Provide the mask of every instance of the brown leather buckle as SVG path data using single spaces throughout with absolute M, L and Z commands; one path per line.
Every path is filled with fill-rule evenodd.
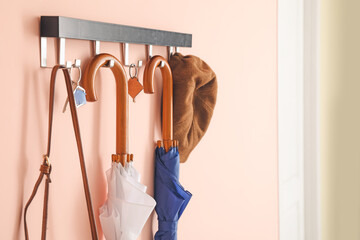
M 51 166 L 44 164 L 43 163 L 40 167 L 40 171 L 45 174 L 50 174 L 51 170 Z
M 125 153 L 123 154 L 112 154 L 112 162 L 120 163 L 124 166 L 125 166 L 125 162 L 127 162 L 127 157 L 130 155 Z
M 51 170 L 51 166 L 49 158 L 47 155 L 43 155 L 44 160 L 43 164 L 40 167 L 40 171 L 44 174 L 50 174 Z

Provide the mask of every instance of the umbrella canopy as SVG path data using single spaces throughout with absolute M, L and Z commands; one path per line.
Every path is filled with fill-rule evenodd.
M 104 205 L 100 209 L 100 221 L 105 236 L 107 240 L 136 240 L 148 218 L 153 210 L 156 203 L 154 199 L 146 193 L 146 186 L 142 185 L 138 180 L 140 176 L 134 168 L 130 165 L 128 170 L 119 163 L 113 162 L 111 168 L 106 172 L 108 183 L 108 198 Z M 137 176 L 131 175 L 136 171 Z M 128 171 L 132 167 L 134 171 Z
M 155 190 L 154 194 L 157 205 L 155 208 L 158 216 L 158 231 L 155 235 L 155 240 L 177 240 L 177 223 L 192 196 L 190 192 L 185 190 L 179 182 L 179 169 L 180 161 L 178 149 L 177 147 L 172 147 L 167 153 L 163 147 L 157 147 L 155 151 Z

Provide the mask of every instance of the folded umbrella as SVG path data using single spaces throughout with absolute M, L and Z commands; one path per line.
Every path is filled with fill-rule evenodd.
M 116 154 L 112 154 L 112 167 L 107 171 L 108 189 L 108 198 L 104 204 L 100 209 L 100 220 L 103 232 L 107 240 L 136 240 L 140 233 L 147 219 L 150 215 L 155 205 L 155 200 L 146 193 L 146 187 L 140 183 L 140 175 L 131 164 L 126 162 L 132 158 L 132 154 L 128 154 L 128 91 L 126 74 L 120 61 L 110 54 L 99 54 L 92 59 L 87 66 L 83 75 L 81 83 L 88 94 L 86 96 L 88 101 L 96 101 L 97 99 L 95 92 L 95 76 L 98 70 L 103 66 L 112 66 L 111 69 L 115 77 L 116 83 Z M 111 60 L 114 64 L 110 64 Z
M 171 69 L 169 65 L 163 57 L 159 56 L 153 56 L 147 64 L 144 71 L 144 93 L 154 93 L 154 77 L 156 68 L 160 67 L 163 80 L 162 122 L 162 136 L 163 140 L 158 142 L 155 152 L 155 192 L 154 196 L 157 203 L 155 209 L 158 216 L 158 230 L 155 236 L 155 240 L 177 240 L 177 224 L 192 195 L 182 187 L 179 181 L 179 169 L 180 161 L 178 149 L 178 141 L 173 140 L 173 86 Z
M 191 198 L 192 194 L 184 189 L 179 182 L 179 169 L 180 161 L 178 149 L 177 147 L 171 147 L 167 153 L 163 147 L 157 147 L 155 151 L 155 193 L 154 193 L 157 204 L 155 208 L 158 215 L 158 231 L 155 235 L 155 240 L 173 240 L 177 239 L 177 227 L 178 221 Z
M 154 199 L 146 193 L 146 186 L 141 184 L 128 173 L 121 163 L 117 163 L 113 162 L 111 168 L 107 171 L 108 189 L 108 198 L 104 205 L 100 209 L 100 219 L 104 234 L 107 240 L 136 240 L 140 234 L 141 231 L 148 218 L 153 210 L 156 203 Z

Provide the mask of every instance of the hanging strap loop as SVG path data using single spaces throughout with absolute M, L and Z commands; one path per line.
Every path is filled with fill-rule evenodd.
M 24 214 L 24 221 L 25 235 L 25 239 L 27 240 L 29 239 L 27 226 L 26 217 L 28 208 L 33 200 L 41 183 L 45 174 L 46 177 L 45 189 L 44 196 L 43 216 L 42 229 L 42 234 L 41 239 L 44 240 L 46 239 L 47 216 L 48 202 L 49 183 L 51 182 L 50 176 L 51 170 L 51 166 L 49 165 L 44 161 L 44 162 L 40 167 L 40 174 L 37 181 L 35 185 L 32 193 L 25 207 Z
M 43 157 L 43 163 L 40 167 L 40 174 L 37 180 L 32 193 L 25 207 L 24 212 L 24 219 L 25 239 L 28 240 L 29 239 L 26 219 L 27 211 L 29 206 L 33 200 L 42 181 L 45 175 L 46 176 L 44 196 L 43 214 L 42 225 L 42 231 L 41 240 L 46 240 L 47 221 L 48 209 L 49 187 L 51 180 L 50 175 L 52 168 L 52 166 L 49 159 L 50 155 L 51 138 L 53 118 L 55 87 L 56 74 L 59 69 L 62 68 L 65 80 L 73 124 L 77 145 L 83 181 L 84 188 L 91 231 L 92 239 L 94 240 L 98 240 L 97 232 L 93 210 L 92 205 L 91 198 L 87 176 L 82 145 L 79 124 L 77 114 L 72 87 L 71 78 L 68 69 L 63 68 L 59 65 L 57 65 L 52 68 L 50 87 L 49 112 L 48 138 L 47 147 L 47 153 Z

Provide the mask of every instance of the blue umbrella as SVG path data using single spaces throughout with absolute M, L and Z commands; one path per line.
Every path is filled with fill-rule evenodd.
M 155 240 L 177 240 L 177 229 L 178 221 L 191 198 L 192 194 L 183 188 L 179 181 L 179 168 L 180 162 L 179 153 L 177 147 L 171 147 L 167 153 L 163 147 L 157 147 L 155 151 L 155 193 L 154 193 L 157 204 L 155 208 L 158 216 L 158 230 L 155 236 Z
M 177 240 L 177 224 L 192 195 L 182 187 L 179 181 L 179 170 L 180 160 L 177 145 L 177 141 L 173 139 L 173 81 L 170 66 L 166 60 L 160 56 L 153 56 L 147 63 L 145 67 L 143 80 L 145 93 L 154 93 L 154 78 L 156 68 L 160 67 L 161 74 L 163 79 L 162 123 L 162 141 L 158 141 L 158 146 L 155 151 L 155 199 L 157 203 L 155 209 L 158 216 L 158 231 L 155 235 L 155 240 Z

